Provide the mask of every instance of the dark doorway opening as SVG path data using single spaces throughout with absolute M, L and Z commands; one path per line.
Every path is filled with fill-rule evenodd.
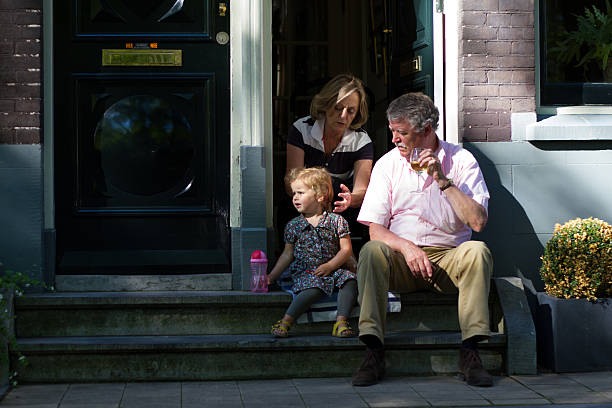
M 391 148 L 385 113 L 388 103 L 397 96 L 410 91 L 421 91 L 433 97 L 433 2 L 426 0 L 402 1 L 396 0 L 315 0 L 304 2 L 294 0 L 273 0 L 273 82 L 274 216 L 276 235 L 276 254 L 283 249 L 283 231 L 285 223 L 296 215 L 283 184 L 286 165 L 286 148 L 288 131 L 295 120 L 308 115 L 311 99 L 329 79 L 340 73 L 351 73 L 363 80 L 368 95 L 369 121 L 363 126 L 373 142 L 376 160 Z

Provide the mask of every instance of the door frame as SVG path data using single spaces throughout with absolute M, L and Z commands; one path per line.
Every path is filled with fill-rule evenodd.
M 271 46 L 272 0 L 253 1 L 247 0 L 233 0 L 230 4 L 230 158 L 230 227 L 232 231 L 232 260 L 233 288 L 239 290 L 248 287 L 249 257 L 252 248 L 268 250 L 273 231 L 272 196 L 274 181 L 272 177 L 272 136 L 270 131 L 272 124 L 272 75 Z M 456 2 L 444 2 L 444 13 L 434 12 L 433 24 L 434 36 L 434 78 L 444 78 L 444 81 L 434 81 L 434 95 L 441 113 L 441 137 L 458 144 L 458 112 L 459 90 L 458 65 L 459 11 Z M 43 0 L 43 167 L 45 277 L 52 283 L 55 275 L 54 163 L 53 54 L 53 0 Z M 263 187 L 255 201 L 252 195 L 254 190 L 244 183 L 250 175 L 259 177 Z M 259 157 L 261 161 L 252 166 L 246 157 Z M 434 11 L 440 0 L 431 0 L 434 4 Z
M 441 110 L 441 126 L 444 130 L 444 140 L 457 144 L 461 142 L 459 134 L 459 89 L 460 85 L 459 74 L 460 9 L 456 1 L 434 0 L 434 96 L 442 95 L 443 105 Z M 436 12 L 436 7 L 439 2 L 442 7 L 443 13 Z M 443 81 L 435 81 L 435 78 L 443 78 Z
M 54 27 L 53 16 L 53 0 L 43 0 L 42 11 L 42 50 L 43 104 L 42 127 L 43 131 L 42 144 L 43 155 L 42 159 L 43 175 L 43 280 L 51 286 L 55 280 L 56 254 L 56 242 L 54 178 L 54 63 L 53 31 Z

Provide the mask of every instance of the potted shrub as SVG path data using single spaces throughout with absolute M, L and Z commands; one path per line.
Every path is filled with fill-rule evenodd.
M 577 16 L 577 28 L 572 31 L 563 30 L 559 35 L 559 40 L 556 47 L 552 48 L 551 52 L 555 54 L 560 62 L 569 63 L 576 62 L 576 66 L 581 66 L 587 71 L 593 65 L 600 69 L 605 82 L 612 82 L 612 63 L 607 63 L 612 51 L 612 8 L 609 0 L 606 0 L 606 10 L 602 11 L 593 4 L 591 8 L 585 7 L 584 14 Z
M 539 304 L 536 313 L 536 321 L 538 348 L 538 359 L 542 365 L 558 372 L 575 371 L 604 370 L 612 369 L 612 293 L 612 225 L 595 218 L 582 219 L 578 218 L 561 225 L 556 223 L 553 235 L 546 245 L 542 260 L 540 273 L 545 285 L 546 293 L 537 293 Z

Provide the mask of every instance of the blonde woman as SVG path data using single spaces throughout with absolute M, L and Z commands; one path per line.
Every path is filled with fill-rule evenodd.
M 331 174 L 334 192 L 333 212 L 340 213 L 352 208 L 344 215 L 352 224 L 356 217 L 368 185 L 373 162 L 373 144 L 367 133 L 360 127 L 368 120 L 368 110 L 365 91 L 362 82 L 351 74 L 340 74 L 331 79 L 312 100 L 310 107 L 310 115 L 297 120 L 292 126 L 289 132 L 287 147 L 287 159 L 286 174 L 295 168 L 321 166 Z M 290 186 L 286 181 L 285 185 L 287 193 L 291 195 Z

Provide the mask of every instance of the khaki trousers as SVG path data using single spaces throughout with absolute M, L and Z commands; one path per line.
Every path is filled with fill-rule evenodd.
M 381 241 L 368 241 L 359 253 L 357 280 L 358 284 L 360 309 L 359 328 L 359 335 L 376 335 L 384 344 L 387 304 L 387 295 L 389 291 L 406 293 L 422 290 L 431 290 L 439 293 L 450 294 L 459 293 L 458 306 L 458 314 L 463 340 L 476 336 L 490 336 L 488 298 L 493 265 L 492 256 L 485 243 L 478 241 L 467 241 L 454 248 L 446 248 L 426 247 L 422 248 L 432 263 L 433 277 L 428 281 L 414 276 L 407 265 L 403 256 Z

